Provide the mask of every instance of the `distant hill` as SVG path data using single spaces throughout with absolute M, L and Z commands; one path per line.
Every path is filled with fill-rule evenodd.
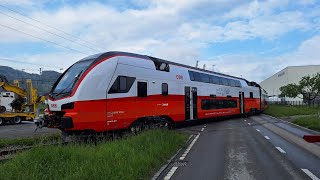
M 20 81 L 20 83 L 21 87 L 25 88 L 26 83 L 26 79 L 31 79 L 33 83 L 33 87 L 35 87 L 38 91 L 38 95 L 43 95 L 47 93 L 51 90 L 52 86 L 59 77 L 60 77 L 61 73 L 54 71 L 43 71 L 41 75 L 32 73 L 32 74 L 19 70 L 17 70 L 7 66 L 0 66 L 0 75 L 2 75 L 6 76 L 9 82 L 12 83 L 16 79 Z

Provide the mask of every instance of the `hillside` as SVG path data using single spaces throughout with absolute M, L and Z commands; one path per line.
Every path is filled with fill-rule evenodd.
M 15 79 L 19 80 L 20 82 L 21 87 L 25 88 L 25 83 L 26 79 L 31 79 L 35 88 L 38 89 L 38 94 L 41 95 L 48 93 L 51 89 L 51 88 L 54 83 L 59 77 L 61 75 L 59 72 L 53 71 L 43 71 L 41 75 L 32 73 L 33 74 L 29 73 L 19 70 L 17 70 L 7 66 L 0 66 L 0 74 L 6 76 L 8 80 L 8 81 L 12 83 Z

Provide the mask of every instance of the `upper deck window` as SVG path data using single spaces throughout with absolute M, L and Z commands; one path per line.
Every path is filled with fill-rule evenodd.
M 168 72 L 170 71 L 170 67 L 168 63 L 157 61 L 153 61 L 155 65 L 156 69 L 156 70 Z
M 209 75 L 205 74 L 202 74 L 201 72 L 201 82 L 209 83 L 210 82 L 209 79 Z
M 241 84 L 239 80 L 234 80 L 229 78 L 223 77 L 221 77 L 213 75 L 197 72 L 191 71 L 187 71 L 189 72 L 190 80 L 193 81 L 208 83 L 222 85 L 236 87 L 241 87 Z

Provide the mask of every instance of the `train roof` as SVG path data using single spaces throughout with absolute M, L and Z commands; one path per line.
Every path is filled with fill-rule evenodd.
M 117 51 L 108 51 L 110 52 L 101 53 L 89 56 L 82 59 L 80 61 L 88 60 L 89 59 L 96 58 L 95 62 L 96 61 L 98 61 L 104 58 L 106 58 L 112 56 L 127 56 L 145 59 L 166 63 L 174 65 L 191 69 L 204 72 L 209 73 L 220 75 L 237 79 L 246 81 L 249 86 L 250 83 L 255 86 L 258 83 L 253 82 L 249 82 L 249 81 L 243 78 L 238 77 L 226 74 L 216 72 L 202 69 L 186 65 L 170 61 L 161 59 L 154 57 L 146 55 L 142 55 L 133 53 Z

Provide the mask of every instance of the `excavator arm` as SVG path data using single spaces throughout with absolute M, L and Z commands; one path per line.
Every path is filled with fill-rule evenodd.
M 31 107 L 31 109 L 35 109 L 38 102 L 44 102 L 45 97 L 38 97 L 37 94 L 37 90 L 34 88 L 33 88 L 31 79 L 27 79 L 26 82 L 26 90 L 25 90 L 20 87 L 19 86 L 19 81 L 17 80 L 15 80 L 13 84 L 10 84 L 5 76 L 1 75 L 0 76 L 0 88 L 4 89 L 6 91 L 13 92 L 19 96 L 20 97 L 16 99 L 12 102 L 18 104 L 16 109 L 20 111 L 22 109 L 27 106 Z M 26 98 L 26 101 L 23 102 L 26 104 L 21 105 L 21 100 L 22 98 Z
M 13 92 L 18 95 L 22 97 L 26 97 L 27 96 L 27 92 L 23 89 L 21 89 L 21 88 L 10 84 L 6 82 L 0 82 L 0 87 L 4 89 L 6 91 Z

